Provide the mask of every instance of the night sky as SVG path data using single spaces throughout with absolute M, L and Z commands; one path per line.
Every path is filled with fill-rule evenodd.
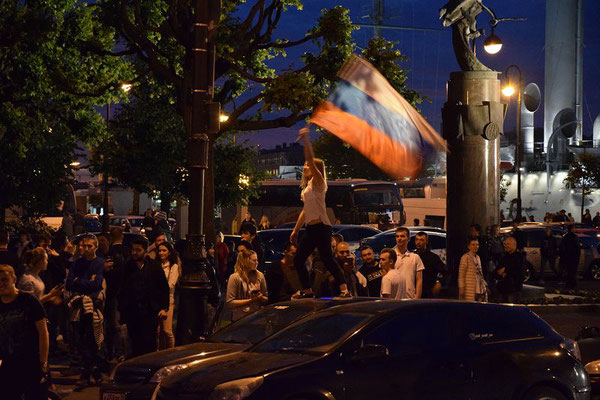
M 408 86 L 429 98 L 429 102 L 420 104 L 421 111 L 435 129 L 439 129 L 441 121 L 441 109 L 445 101 L 445 88 L 450 72 L 459 70 L 452 48 L 450 28 L 442 28 L 438 16 L 438 10 L 446 1 L 422 0 L 385 0 L 384 24 L 388 25 L 439 28 L 437 32 L 415 31 L 383 30 L 382 35 L 387 39 L 398 42 L 397 46 L 408 59 L 402 66 L 409 71 Z M 511 64 L 516 64 L 522 69 L 524 84 L 535 82 L 540 86 L 543 100 L 544 86 L 544 62 L 545 0 L 483 0 L 485 4 L 495 12 L 498 18 L 509 17 L 522 17 L 528 20 L 524 22 L 501 21 L 495 32 L 502 40 L 504 45 L 501 52 L 493 56 L 486 54 L 482 47 L 483 39 L 478 39 L 478 58 L 487 66 L 498 71 L 503 71 Z M 600 112 L 600 76 L 598 65 L 600 58 L 600 0 L 584 0 L 584 81 L 583 124 L 584 136 L 591 138 L 593 121 Z M 280 23 L 279 36 L 291 39 L 300 38 L 318 19 L 321 9 L 341 5 L 349 9 L 353 23 L 371 23 L 372 1 L 358 0 L 306 0 L 302 11 L 291 10 L 287 12 Z M 275 130 L 244 134 L 241 139 L 247 139 L 249 144 L 269 148 L 281 143 L 293 141 L 296 136 L 296 129 L 276 129 Z M 298 58 L 302 51 L 288 51 L 288 57 L 273 64 L 277 69 L 300 64 Z M 373 34 L 373 29 L 364 27 L 353 34 L 359 46 L 364 46 Z M 513 130 L 515 126 L 516 105 L 512 104 L 505 125 L 505 131 Z M 489 35 L 489 14 L 483 12 L 477 17 L 478 28 L 484 27 Z M 536 113 L 536 127 L 543 127 L 543 105 Z

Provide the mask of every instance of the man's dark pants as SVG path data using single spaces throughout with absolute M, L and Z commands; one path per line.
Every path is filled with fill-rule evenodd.
M 157 341 L 158 319 L 157 315 L 144 315 L 127 321 L 127 329 L 131 341 L 132 351 L 132 357 L 143 355 L 157 350 Z

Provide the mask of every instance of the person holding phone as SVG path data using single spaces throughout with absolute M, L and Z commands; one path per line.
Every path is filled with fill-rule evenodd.
M 233 273 L 229 278 L 226 295 L 226 304 L 231 308 L 233 320 L 237 320 L 243 316 L 256 310 L 268 302 L 267 284 L 264 276 L 261 272 L 257 270 L 258 262 L 257 252 L 251 251 L 245 252 L 239 252 Z

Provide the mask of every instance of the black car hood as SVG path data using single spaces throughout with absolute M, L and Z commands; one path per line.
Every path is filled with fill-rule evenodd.
M 228 343 L 217 343 L 204 342 L 181 346 L 170 349 L 151 353 L 130 359 L 118 365 L 118 371 L 125 369 L 148 369 L 154 371 L 168 365 L 183 363 L 210 358 L 220 355 L 243 351 L 252 345 L 250 344 Z
M 297 364 L 314 360 L 318 356 L 295 353 L 259 353 L 243 352 L 223 356 L 204 361 L 195 366 L 171 375 L 161 382 L 161 389 L 170 394 L 208 393 L 218 384 L 242 378 L 259 376 L 271 371 Z

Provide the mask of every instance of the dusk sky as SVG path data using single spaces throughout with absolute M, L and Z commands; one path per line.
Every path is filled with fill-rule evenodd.
M 438 28 L 440 31 L 415 31 L 383 30 L 382 35 L 386 38 L 397 42 L 397 48 L 409 58 L 402 66 L 409 71 L 408 86 L 431 100 L 420 105 L 422 112 L 434 128 L 439 130 L 441 121 L 441 109 L 445 101 L 445 88 L 450 72 L 459 70 L 452 48 L 450 28 L 442 28 L 438 16 L 438 10 L 446 1 L 428 0 L 385 0 L 384 24 L 400 26 Z M 544 87 L 545 0 L 484 0 L 484 4 L 491 8 L 499 18 L 508 17 L 528 18 L 525 22 L 502 21 L 496 29 L 496 35 L 502 39 L 504 46 L 501 52 L 493 56 L 486 54 L 482 47 L 483 39 L 478 40 L 478 58 L 487 66 L 498 71 L 504 71 L 510 64 L 516 64 L 522 69 L 524 84 L 535 82 L 540 86 L 543 99 Z M 600 73 L 598 69 L 600 58 L 600 0 L 584 0 L 584 79 L 583 124 L 584 136 L 591 136 L 594 119 L 600 114 Z M 289 10 L 280 23 L 279 36 L 291 39 L 301 38 L 308 29 L 314 25 L 322 9 L 341 5 L 349 9 L 353 23 L 371 23 L 372 1 L 356 0 L 315 0 L 305 2 L 303 11 Z M 296 129 L 277 129 L 270 131 L 245 134 L 242 139 L 247 139 L 249 144 L 258 145 L 262 148 L 270 148 L 280 143 L 293 141 L 296 136 Z M 364 46 L 373 34 L 373 29 L 364 27 L 353 34 L 359 46 Z M 274 64 L 284 68 L 294 64 L 298 65 L 301 51 L 288 51 L 288 57 Z M 515 126 L 516 105 L 512 104 L 505 125 L 505 131 L 513 130 Z M 483 12 L 478 18 L 478 28 L 484 27 L 489 35 L 489 14 Z M 543 105 L 536 114 L 536 127 L 543 127 Z

